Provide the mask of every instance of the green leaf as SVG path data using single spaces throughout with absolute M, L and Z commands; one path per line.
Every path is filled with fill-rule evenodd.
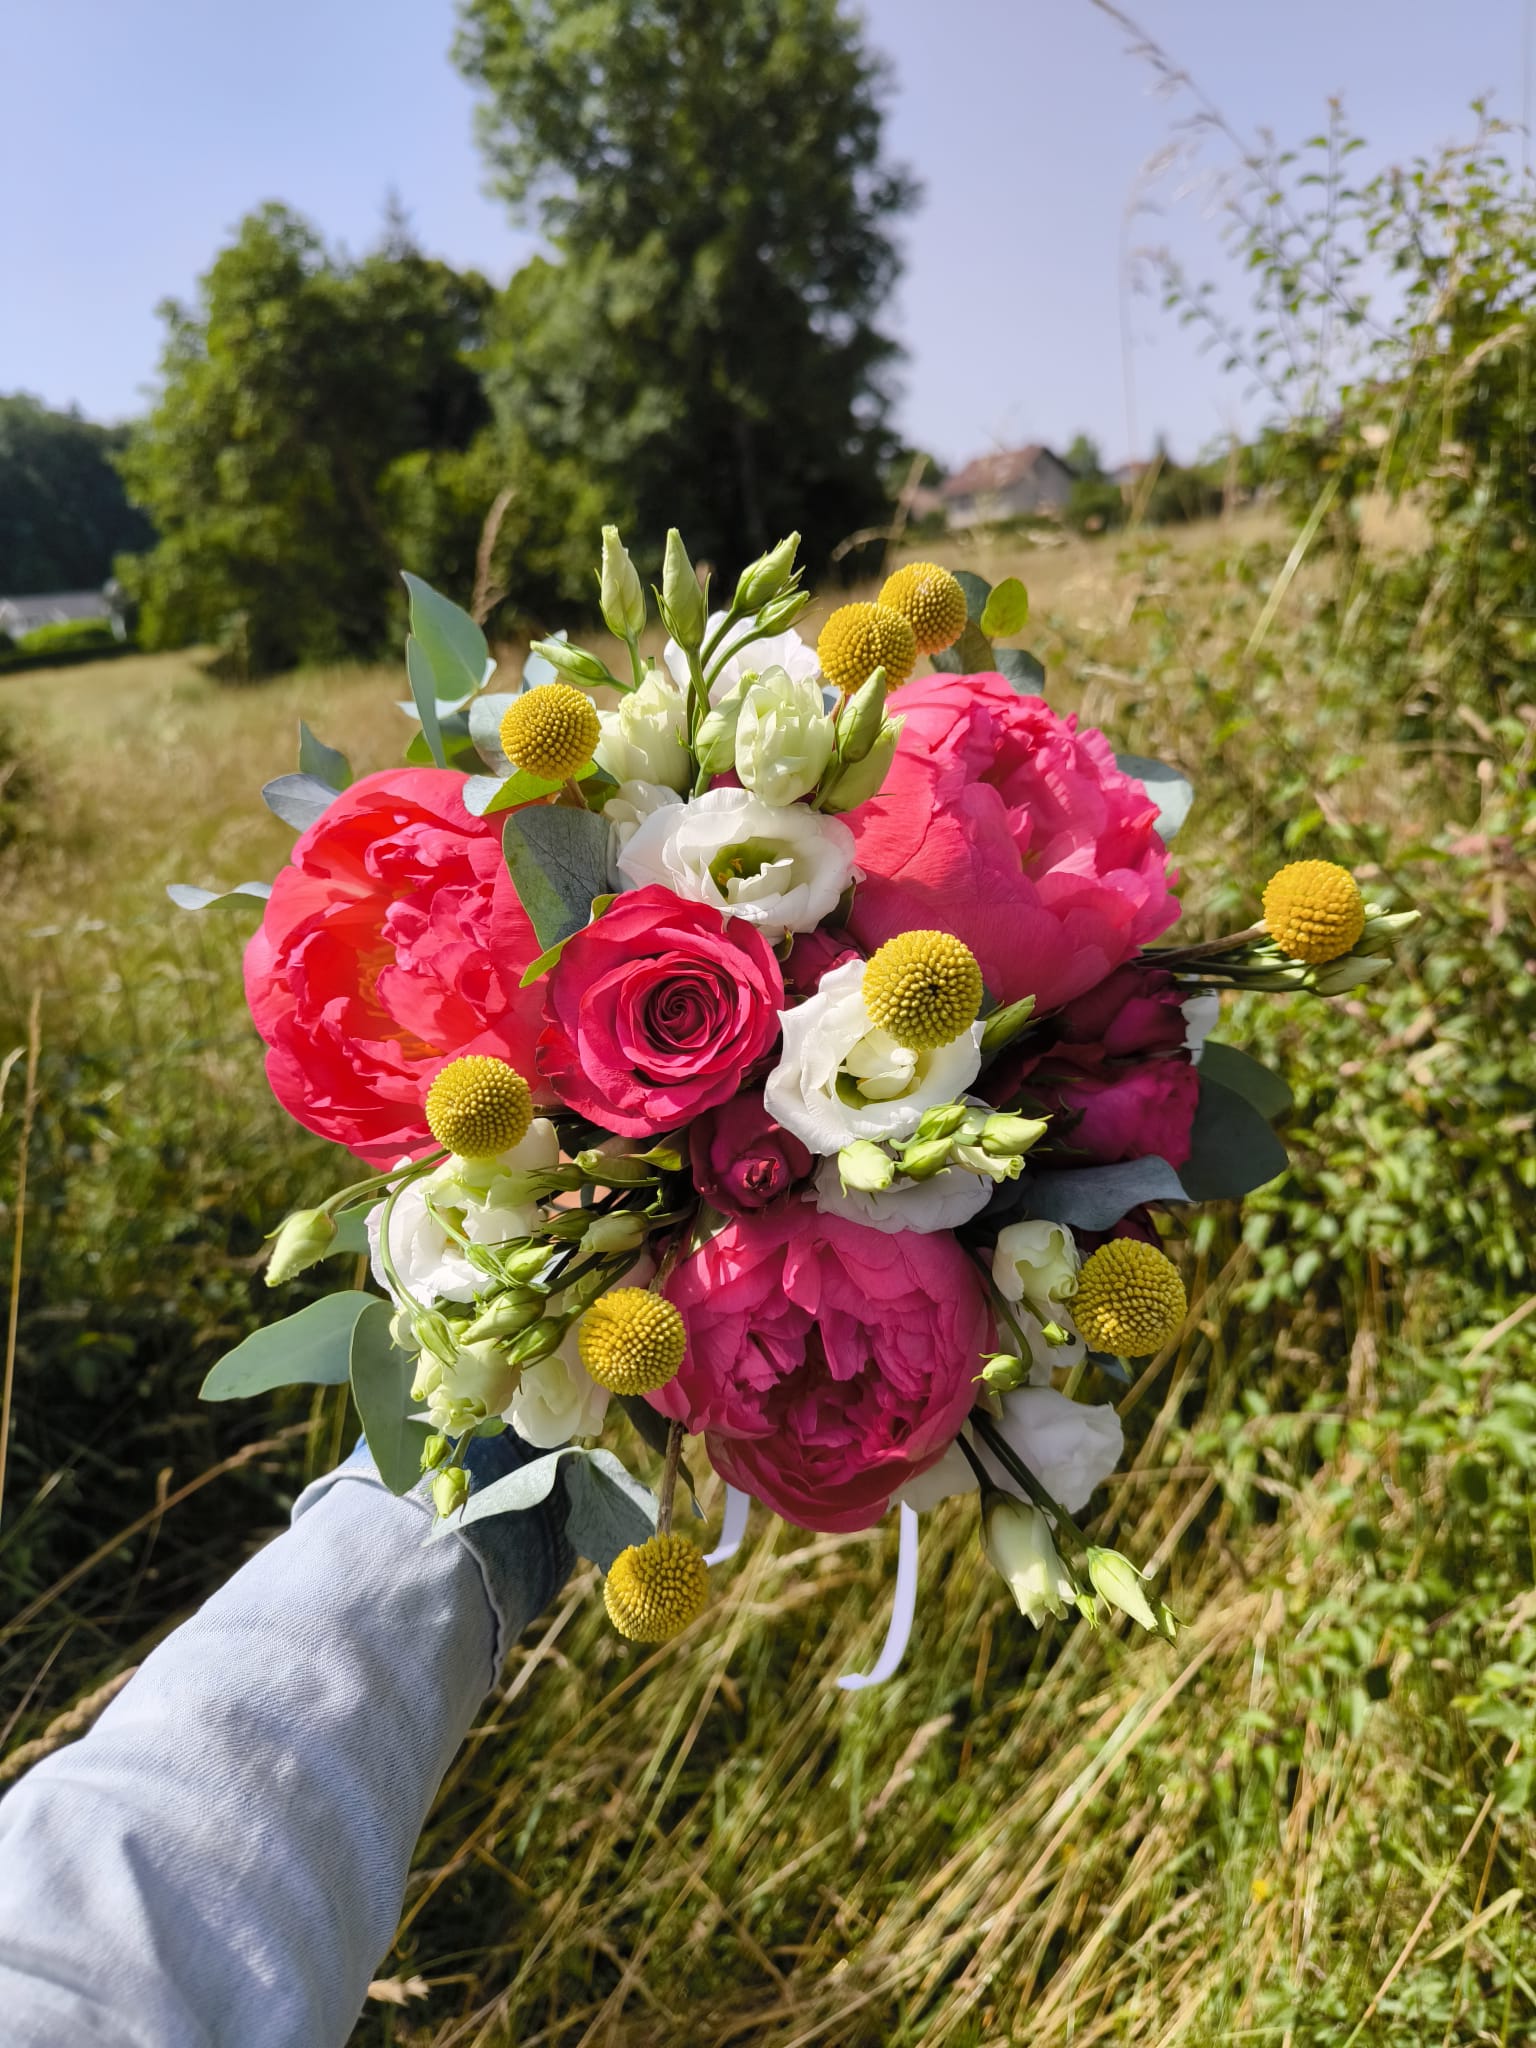
M 426 1425 L 410 1418 L 410 1389 L 416 1371 L 416 1359 L 396 1345 L 390 1332 L 394 1314 L 389 1303 L 369 1296 L 350 1333 L 350 1373 L 353 1396 L 372 1457 L 386 1486 L 397 1495 L 408 1491 L 420 1476 L 421 1450 L 430 1432 Z
M 320 741 L 302 719 L 299 725 L 299 769 L 301 774 L 312 778 L 339 792 L 349 786 L 353 779 L 352 771 L 346 755 Z
M 506 713 L 518 699 L 514 693 L 489 693 L 476 698 L 467 709 L 469 735 L 483 763 L 498 778 L 509 777 L 514 772 L 512 764 L 500 744 L 500 728 Z
M 216 903 L 235 901 L 241 899 L 267 900 L 272 892 L 272 884 L 252 881 L 239 884 L 226 891 L 214 891 L 195 885 L 173 883 L 166 885 L 166 892 L 171 901 L 180 908 L 188 910 L 200 910 Z
M 966 598 L 968 621 L 979 626 L 991 591 L 991 585 L 979 575 L 967 569 L 953 572 Z
M 563 807 L 536 806 L 509 813 L 503 832 L 503 853 L 517 893 L 542 948 L 549 949 L 590 921 L 594 899 L 608 891 L 608 827 L 599 813 Z
M 469 615 L 409 571 L 402 574 L 410 596 L 410 626 L 431 676 L 435 698 L 460 708 L 470 697 L 482 689 L 493 667 L 484 633 Z
M 519 986 L 525 988 L 531 986 L 557 965 L 570 938 L 576 934 L 571 933 L 543 952 L 524 970 Z M 591 921 L 595 922 L 616 898 L 612 893 L 606 893 L 593 899 L 591 910 Z
M 335 800 L 338 793 L 336 789 L 306 773 L 283 775 L 266 783 L 261 790 L 262 798 L 268 809 L 285 823 L 301 832 L 317 821 Z
M 1207 1040 L 1201 1053 L 1200 1074 L 1239 1095 L 1269 1121 L 1274 1122 L 1289 1114 L 1295 1105 L 1292 1092 L 1283 1078 L 1244 1052 L 1223 1042 Z
M 1191 1152 L 1179 1175 L 1191 1201 L 1238 1198 L 1268 1183 L 1286 1170 L 1289 1157 L 1263 1114 L 1248 1100 L 1207 1073 L 1202 1062 L 1198 1105 L 1191 1133 Z
M 482 766 L 480 757 L 469 735 L 466 716 L 462 711 L 444 713 L 439 705 L 436 717 L 441 749 L 446 757 L 446 765 L 473 777 Z M 405 759 L 408 764 L 424 766 L 439 765 L 422 729 L 417 729 L 406 748 Z
M 1145 1203 L 1190 1200 L 1184 1178 L 1159 1156 L 1150 1155 L 1138 1160 L 1093 1167 L 1033 1172 L 1021 1179 L 1018 1207 L 1030 1215 L 1089 1231 L 1111 1230 L 1131 1210 Z M 996 1220 L 996 1212 L 989 1207 L 988 1221 Z
M 556 793 L 565 786 L 564 779 L 554 780 L 539 777 L 525 770 L 516 770 L 501 778 L 472 774 L 466 784 L 463 797 L 466 809 L 476 816 L 493 815 Z M 589 761 L 571 779 L 581 784 L 601 773 L 595 761 Z
M 439 1518 L 427 1540 L 438 1540 L 469 1524 L 504 1514 L 522 1512 L 543 1502 L 554 1489 L 561 1459 L 584 1454 L 577 1446 L 566 1445 L 472 1492 L 462 1510 L 448 1518 Z
M 645 1542 L 655 1531 L 658 1508 L 656 1499 L 611 1452 L 599 1449 L 575 1459 L 565 1473 L 569 1507 L 565 1524 L 566 1533 L 576 1551 L 607 1572 L 623 1549 Z
M 352 1332 L 364 1310 L 379 1303 L 378 1297 L 358 1290 L 328 1295 L 283 1320 L 259 1329 L 221 1359 L 209 1372 L 199 1393 L 207 1401 L 244 1398 L 290 1384 L 339 1385 L 348 1378 Z
M 935 669 L 944 672 L 959 674 L 986 673 L 994 668 L 996 658 L 991 642 L 974 623 L 968 623 L 957 641 L 950 647 L 932 655 L 931 660 Z
M 1029 617 L 1029 601 L 1026 588 L 1019 578 L 1010 576 L 994 587 L 986 599 L 978 622 L 982 631 L 991 639 L 1010 638 L 1022 631 Z
M 415 737 L 424 743 L 431 764 L 445 769 L 448 764 L 440 727 L 434 676 L 430 661 L 421 643 L 413 636 L 407 639 L 406 654 L 407 672 L 414 704 L 421 723 L 421 733 Z
M 1159 760 L 1130 754 L 1116 754 L 1116 762 L 1123 772 L 1142 783 L 1148 795 L 1160 808 L 1155 828 L 1165 844 L 1169 844 L 1185 821 L 1194 802 L 1194 787 L 1181 771 Z
M 1045 669 L 1036 656 L 1024 649 L 1003 648 L 994 650 L 994 659 L 997 672 L 1001 673 L 1019 695 L 1040 697 L 1044 695 Z

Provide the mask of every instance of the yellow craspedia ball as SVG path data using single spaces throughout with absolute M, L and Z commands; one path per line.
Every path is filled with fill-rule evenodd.
M 1152 1355 L 1178 1331 L 1186 1314 L 1187 1299 L 1183 1281 L 1172 1261 L 1156 1247 L 1136 1239 L 1113 1239 L 1097 1249 L 1082 1266 L 1071 1306 L 1072 1319 L 1090 1349 L 1123 1357 L 1137 1358 Z
M 1365 906 L 1358 886 L 1350 872 L 1337 864 L 1317 859 L 1291 863 L 1271 878 L 1263 893 L 1263 917 L 1275 942 L 1288 956 L 1318 966 L 1347 955 L 1362 935 L 1365 924 Z
M 975 956 L 959 938 L 935 929 L 904 932 L 881 946 L 865 965 L 862 986 L 865 1005 L 872 1022 L 910 1051 L 933 1050 L 952 1043 L 975 1022 L 983 996 L 983 980 Z
M 578 1344 L 580 1360 L 593 1381 L 617 1394 L 644 1394 L 659 1389 L 674 1377 L 682 1362 L 687 1341 L 682 1315 L 667 1298 L 642 1287 L 612 1288 L 587 1310 L 580 1325 Z
M 451 1062 L 439 1072 L 428 1089 L 425 1106 L 426 1121 L 436 1141 L 452 1153 L 471 1158 L 492 1158 L 518 1144 L 527 1133 L 533 1116 L 529 1085 L 517 1070 L 501 1060 L 485 1055 L 466 1055 Z
M 907 564 L 892 574 L 880 592 L 879 603 L 900 613 L 912 626 L 918 653 L 930 654 L 955 643 L 967 622 L 966 598 L 958 580 L 948 571 L 929 561 Z
M 883 604 L 864 602 L 842 606 L 828 618 L 818 638 L 817 653 L 823 674 L 831 685 L 849 693 L 858 691 L 877 667 L 884 667 L 889 687 L 895 688 L 911 676 L 917 657 L 917 642 L 910 622 L 900 613 Z
M 502 718 L 499 735 L 502 748 L 515 767 L 548 780 L 563 780 L 572 776 L 591 759 L 601 735 L 598 713 L 584 692 L 568 684 L 557 682 L 531 688 L 515 699 Z
M 643 1644 L 666 1642 L 677 1635 L 701 1614 L 707 1598 L 707 1571 L 702 1554 L 690 1540 L 679 1534 L 650 1537 L 643 1545 L 628 1547 L 617 1556 L 604 1581 L 604 1602 L 613 1625 L 626 1639 Z

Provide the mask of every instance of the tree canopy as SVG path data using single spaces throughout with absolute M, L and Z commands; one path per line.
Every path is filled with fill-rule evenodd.
M 606 487 L 611 512 L 632 511 L 637 544 L 654 550 L 668 524 L 682 525 L 696 554 L 732 568 L 796 525 L 813 559 L 880 514 L 894 346 L 876 325 L 899 268 L 890 225 L 916 198 L 912 181 L 882 157 L 884 68 L 835 0 L 464 0 L 456 59 L 483 96 L 478 126 L 498 187 L 519 217 L 542 227 L 554 253 L 515 277 L 493 321 L 487 385 L 499 413 L 548 458 L 580 456 Z
M 127 439 L 127 429 L 99 426 L 72 412 L 52 411 L 32 396 L 0 396 L 0 594 L 11 596 L 99 587 L 109 578 L 117 553 L 146 546 L 153 536 L 148 520 L 131 506 L 113 459 Z

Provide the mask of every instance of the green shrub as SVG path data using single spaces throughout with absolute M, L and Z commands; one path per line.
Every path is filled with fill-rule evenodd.
M 52 622 L 25 633 L 18 643 L 18 650 L 23 656 L 67 653 L 90 654 L 111 653 L 123 644 L 110 619 L 101 618 L 83 618 Z

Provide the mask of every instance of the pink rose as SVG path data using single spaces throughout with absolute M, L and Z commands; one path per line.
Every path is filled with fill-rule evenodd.
M 1007 1002 L 1033 994 L 1042 1013 L 1089 989 L 1177 920 L 1165 850 L 1155 830 L 1157 810 L 1141 784 L 1117 768 L 1104 736 L 1015 693 L 1001 675 L 935 676 L 904 686 L 895 703 L 906 721 L 892 768 L 879 795 L 847 816 L 866 878 L 855 893 L 849 930 L 867 951 L 907 928 L 935 927 L 961 936 L 976 954 L 990 993 Z
M 738 1092 L 749 1070 L 773 1048 L 784 998 L 781 973 L 770 946 L 754 928 L 707 905 L 682 901 L 662 886 L 623 893 L 598 920 L 572 936 L 547 982 L 546 1013 L 549 1023 L 538 1045 L 538 1068 L 566 1104 L 608 1131 L 629 1137 L 668 1132 Z
M 297 840 L 288 866 L 280 872 L 244 959 L 247 999 L 258 1030 L 268 1046 L 267 1075 L 279 1102 L 306 1128 L 349 1147 L 370 1163 L 388 1165 L 433 1144 L 422 1112 L 426 1087 L 447 1060 L 469 1052 L 505 1058 L 532 1078 L 542 992 L 520 990 L 519 975 L 540 949 L 504 869 L 498 819 L 475 819 L 461 805 L 462 774 L 434 769 L 401 769 L 368 776 L 344 792 Z
M 809 1176 L 815 1163 L 806 1145 L 771 1119 L 759 1093 L 745 1093 L 695 1119 L 688 1131 L 693 1182 L 704 1200 L 726 1215 L 741 1215 L 765 1208 Z
M 791 1202 L 774 1211 L 734 1221 L 678 1268 L 665 1286 L 687 1322 L 688 1350 L 678 1376 L 650 1400 L 660 1411 L 705 1434 L 715 1470 L 794 1524 L 824 1531 L 855 1531 L 878 1523 L 896 1493 L 943 1454 L 971 1408 L 982 1355 L 993 1348 L 993 1329 L 981 1277 L 950 1233 L 884 1233 Z
M 824 975 L 851 960 L 863 957 L 844 932 L 833 926 L 824 926 L 813 931 L 797 934 L 793 940 L 783 967 L 786 991 L 793 998 L 804 999 L 815 993 Z

